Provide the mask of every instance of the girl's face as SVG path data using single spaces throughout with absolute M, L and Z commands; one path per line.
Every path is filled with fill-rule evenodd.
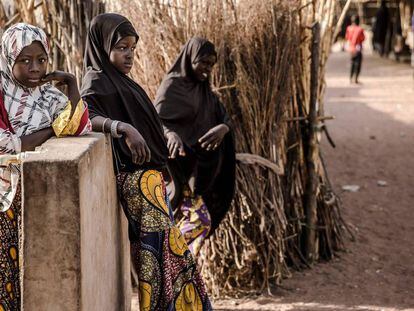
M 128 36 L 121 39 L 112 49 L 110 53 L 110 61 L 113 66 L 119 71 L 127 75 L 131 70 L 133 65 L 134 57 L 134 52 L 136 48 L 137 42 L 136 37 L 132 36 Z
M 203 57 L 197 62 L 192 64 L 192 68 L 195 76 L 197 80 L 201 82 L 206 81 L 209 77 L 211 73 L 213 67 L 217 60 L 216 56 L 214 55 L 209 55 L 204 57 Z
M 16 59 L 15 63 L 12 70 L 12 74 L 17 81 L 24 86 L 29 88 L 33 88 L 38 86 L 42 84 L 41 79 L 45 76 L 47 68 L 47 64 L 48 56 L 42 45 L 39 41 L 34 41 L 33 43 L 23 49 Z

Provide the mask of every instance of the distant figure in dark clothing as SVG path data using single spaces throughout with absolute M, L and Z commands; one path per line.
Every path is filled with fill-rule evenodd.
M 373 27 L 373 32 L 374 50 L 378 51 L 378 53 L 383 57 L 386 53 L 386 47 L 385 49 L 386 41 L 386 37 L 389 24 L 390 16 L 389 11 L 386 5 L 386 1 L 382 0 L 381 5 L 376 14 L 376 21 L 374 29 Z
M 399 61 L 401 56 L 402 56 L 409 53 L 409 47 L 406 45 L 405 40 L 406 39 L 403 34 L 403 31 L 401 23 L 401 17 L 400 12 L 398 9 L 393 20 L 392 25 L 393 42 L 392 43 L 392 52 L 393 52 L 395 56 L 397 61 Z
M 354 78 L 355 83 L 359 83 L 358 78 L 361 70 L 362 60 L 362 44 L 365 38 L 364 30 L 359 26 L 360 20 L 358 15 L 353 15 L 351 19 L 352 23 L 347 29 L 346 34 L 346 38 L 349 43 L 349 50 L 351 54 L 351 63 L 350 82 L 352 83 Z

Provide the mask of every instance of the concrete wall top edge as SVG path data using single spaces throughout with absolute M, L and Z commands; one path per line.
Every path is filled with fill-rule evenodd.
M 85 136 L 77 137 L 51 138 L 35 150 L 37 151 L 27 153 L 24 161 L 25 163 L 32 162 L 66 162 L 79 161 L 92 147 L 95 144 L 99 141 L 104 139 L 104 135 L 101 133 L 95 133 L 93 132 Z

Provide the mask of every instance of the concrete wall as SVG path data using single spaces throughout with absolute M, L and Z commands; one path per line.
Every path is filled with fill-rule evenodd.
M 76 310 L 89 311 L 117 311 L 130 310 L 130 260 L 126 220 L 117 201 L 111 154 L 110 140 L 102 135 L 94 133 L 85 137 L 74 138 L 52 139 L 43 144 L 41 153 L 30 154 L 23 164 L 23 213 L 22 284 L 23 290 L 22 297 L 23 311 L 72 311 Z

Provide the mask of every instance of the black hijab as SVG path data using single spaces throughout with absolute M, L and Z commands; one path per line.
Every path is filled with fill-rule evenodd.
M 139 85 L 126 75 L 120 72 L 110 63 L 109 57 L 112 47 L 126 36 L 134 36 L 138 39 L 138 35 L 129 20 L 123 16 L 112 13 L 105 13 L 97 16 L 92 20 L 88 34 L 84 59 L 85 73 L 83 80 L 81 93 L 88 106 L 91 118 L 98 116 L 106 117 L 128 123 L 135 127 L 144 138 L 151 151 L 151 161 L 140 166 L 132 162 L 130 150 L 126 144 L 124 138 L 114 139 L 115 156 L 120 170 L 127 171 L 133 171 L 139 168 L 163 168 L 166 164 L 168 154 L 161 123 L 151 101 L 145 92 Z
M 187 42 L 181 51 L 175 62 L 164 78 L 158 90 L 155 105 L 159 115 L 166 129 L 177 133 L 185 144 L 187 156 L 177 158 L 168 162 L 175 188 L 175 194 L 172 200 L 173 208 L 178 208 L 181 201 L 181 188 L 186 184 L 193 171 L 196 170 L 195 192 L 204 198 L 212 219 L 212 233 L 224 217 L 230 206 L 234 194 L 235 182 L 235 150 L 231 122 L 222 104 L 212 90 L 209 81 L 200 82 L 194 75 L 192 64 L 207 56 L 216 55 L 215 48 L 211 42 L 195 36 Z M 218 149 L 214 151 L 207 151 L 200 147 L 198 141 L 210 128 L 223 123 L 229 126 L 230 131 L 224 138 Z
M 212 92 L 210 84 L 208 80 L 203 82 L 198 81 L 193 73 L 192 64 L 197 62 L 204 57 L 211 55 L 216 55 L 214 45 L 210 42 L 202 38 L 194 37 L 187 42 L 181 51 L 175 62 L 163 80 L 157 92 L 155 103 L 156 108 L 163 123 L 166 128 L 175 132 L 180 136 L 184 143 L 191 147 L 197 145 L 198 139 L 202 136 L 210 129 L 216 125 L 223 122 L 223 118 L 227 116 L 223 110 L 216 95 Z

